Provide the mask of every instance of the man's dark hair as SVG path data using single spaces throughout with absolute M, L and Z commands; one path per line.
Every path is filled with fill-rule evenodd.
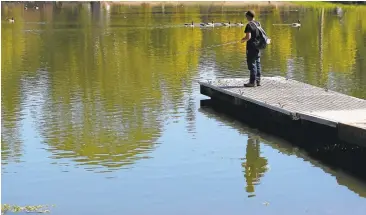
M 244 14 L 248 16 L 249 16 L 253 18 L 255 17 L 255 12 L 251 10 L 248 11 Z

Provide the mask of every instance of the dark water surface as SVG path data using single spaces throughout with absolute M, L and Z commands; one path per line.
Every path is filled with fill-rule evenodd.
M 52 214 L 279 214 L 357 214 L 366 214 L 366 185 L 346 175 L 332 170 L 307 157 L 304 153 L 281 140 L 249 128 L 224 116 L 199 108 L 199 100 L 206 98 L 200 95 L 197 81 L 203 79 L 248 77 L 245 59 L 245 44 L 236 43 L 243 37 L 243 27 L 189 28 L 181 26 L 186 22 L 228 21 L 235 22 L 243 21 L 243 12 L 249 7 L 166 6 L 162 14 L 162 7 L 136 6 L 112 6 L 110 10 L 84 5 L 71 7 L 66 5 L 60 10 L 50 5 L 24 11 L 22 4 L 2 4 L 1 46 L 1 107 L 2 203 L 17 204 L 56 204 Z M 287 76 L 300 81 L 366 99 L 366 7 L 345 7 L 341 12 L 333 7 L 254 7 L 272 42 L 262 55 L 263 74 Z M 299 18 L 303 26 L 299 29 L 276 24 L 291 23 Z M 6 17 L 15 17 L 15 23 L 6 23 Z

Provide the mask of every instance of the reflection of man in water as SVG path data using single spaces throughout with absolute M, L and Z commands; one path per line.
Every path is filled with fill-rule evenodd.
M 244 169 L 246 182 L 247 183 L 246 190 L 249 194 L 249 198 L 250 197 L 254 196 L 254 185 L 258 183 L 260 178 L 267 170 L 267 166 L 268 162 L 266 158 L 262 157 L 260 157 L 260 144 L 259 140 L 250 138 L 248 138 L 247 146 L 246 151 L 246 162 L 242 164 L 242 165 Z

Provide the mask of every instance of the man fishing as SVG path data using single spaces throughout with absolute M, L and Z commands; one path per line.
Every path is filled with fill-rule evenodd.
M 259 33 L 256 25 L 260 25 L 261 24 L 254 19 L 255 15 L 254 11 L 250 10 L 245 13 L 246 18 L 248 21 L 244 31 L 246 37 L 242 38 L 241 43 L 247 42 L 246 43 L 246 48 L 247 62 L 248 68 L 250 72 L 250 78 L 249 83 L 244 84 L 244 87 L 255 87 L 255 85 L 259 86 L 261 85 L 260 81 L 261 77 L 261 69 L 260 56 L 261 54 L 259 49 L 255 47 L 254 43 L 254 39 L 258 37 Z

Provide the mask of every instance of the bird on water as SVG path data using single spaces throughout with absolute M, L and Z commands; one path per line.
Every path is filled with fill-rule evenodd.
M 230 27 L 231 25 L 230 21 L 227 23 L 221 23 L 225 26 Z
M 243 22 L 241 21 L 240 23 L 236 23 L 237 26 L 244 26 Z
M 209 26 L 214 27 L 214 22 L 213 21 L 210 23 L 201 23 L 200 26 Z
M 188 27 L 194 27 L 194 25 L 193 21 L 190 23 L 185 23 L 184 25 Z
M 292 27 L 300 27 L 301 25 L 300 20 L 298 20 L 296 24 L 296 22 L 294 23 L 292 23 Z

